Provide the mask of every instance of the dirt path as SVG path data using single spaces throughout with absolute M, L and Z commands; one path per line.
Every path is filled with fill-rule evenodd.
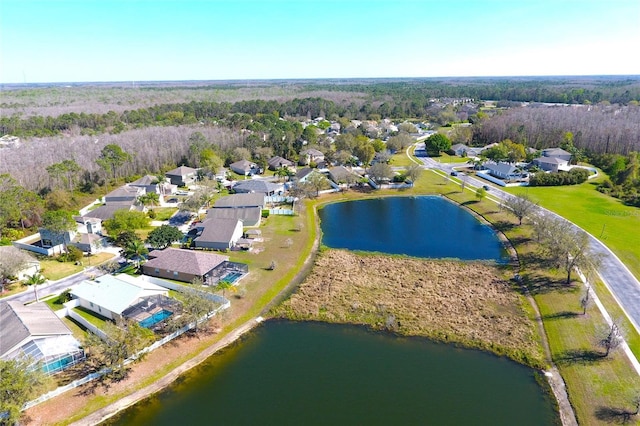
M 73 426 L 88 426 L 97 424 L 113 416 L 119 412 L 152 395 L 168 386 L 182 374 L 206 360 L 211 355 L 227 346 L 235 341 L 241 336 L 255 327 L 262 321 L 262 317 L 257 317 L 246 322 L 232 331 L 219 341 L 215 343 L 193 358 L 173 370 L 156 382 L 129 395 L 108 406 L 103 408 L 80 420 L 71 424 Z

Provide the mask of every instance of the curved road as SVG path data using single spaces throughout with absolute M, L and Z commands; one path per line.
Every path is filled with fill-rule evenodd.
M 577 229 L 581 230 L 589 235 L 592 251 L 602 256 L 601 265 L 598 272 L 604 283 L 610 290 L 635 327 L 640 333 L 640 282 L 614 253 L 599 240 L 575 224 L 568 221 Z M 414 155 L 423 163 L 426 168 L 439 170 L 449 175 L 454 168 L 461 164 L 447 164 L 438 162 L 424 154 L 423 144 L 419 143 L 415 145 Z M 464 175 L 457 178 L 466 180 L 466 187 L 470 190 L 489 184 L 486 180 Z M 508 193 L 492 185 L 488 192 L 489 198 L 496 202 L 512 196 Z M 566 220 L 550 210 L 539 207 L 544 212 Z

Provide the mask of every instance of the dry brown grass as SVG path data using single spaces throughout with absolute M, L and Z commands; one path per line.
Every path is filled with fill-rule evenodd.
M 543 355 L 537 339 L 535 326 L 523 308 L 524 299 L 511 286 L 496 266 L 480 263 L 432 260 L 374 255 L 362 255 L 340 250 L 326 250 L 318 258 L 312 272 L 295 293 L 274 311 L 274 315 L 297 320 L 313 320 L 340 323 L 364 324 L 376 329 L 386 329 L 403 335 L 424 336 L 437 340 L 488 350 L 534 366 L 543 366 Z

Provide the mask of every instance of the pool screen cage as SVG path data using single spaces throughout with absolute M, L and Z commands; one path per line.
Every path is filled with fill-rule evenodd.
M 123 311 L 121 315 L 125 318 L 139 323 L 152 316 L 156 313 L 165 310 L 175 313 L 179 312 L 181 308 L 180 302 L 172 298 L 162 295 L 155 295 L 146 297 L 141 301 Z
M 226 274 L 237 272 L 235 273 L 247 274 L 249 270 L 249 266 L 247 264 L 228 261 L 223 262 L 211 271 L 210 275 L 206 276 L 205 283 L 208 285 L 217 285 Z
M 28 368 L 32 371 L 40 367 L 45 374 L 50 375 L 57 373 L 78 363 L 85 359 L 85 354 L 83 350 L 76 339 L 69 335 L 63 335 L 61 336 L 49 337 L 31 340 L 19 349 L 12 358 L 19 359 L 28 359 L 30 364 Z

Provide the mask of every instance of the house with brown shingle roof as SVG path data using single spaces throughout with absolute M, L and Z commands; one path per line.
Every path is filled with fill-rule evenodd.
M 186 282 L 192 282 L 194 278 L 198 278 L 205 282 L 215 269 L 219 267 L 229 260 L 228 256 L 200 251 L 171 248 L 167 248 L 163 250 L 154 250 L 149 253 L 149 260 L 142 265 L 143 274 L 161 278 L 166 278 Z

